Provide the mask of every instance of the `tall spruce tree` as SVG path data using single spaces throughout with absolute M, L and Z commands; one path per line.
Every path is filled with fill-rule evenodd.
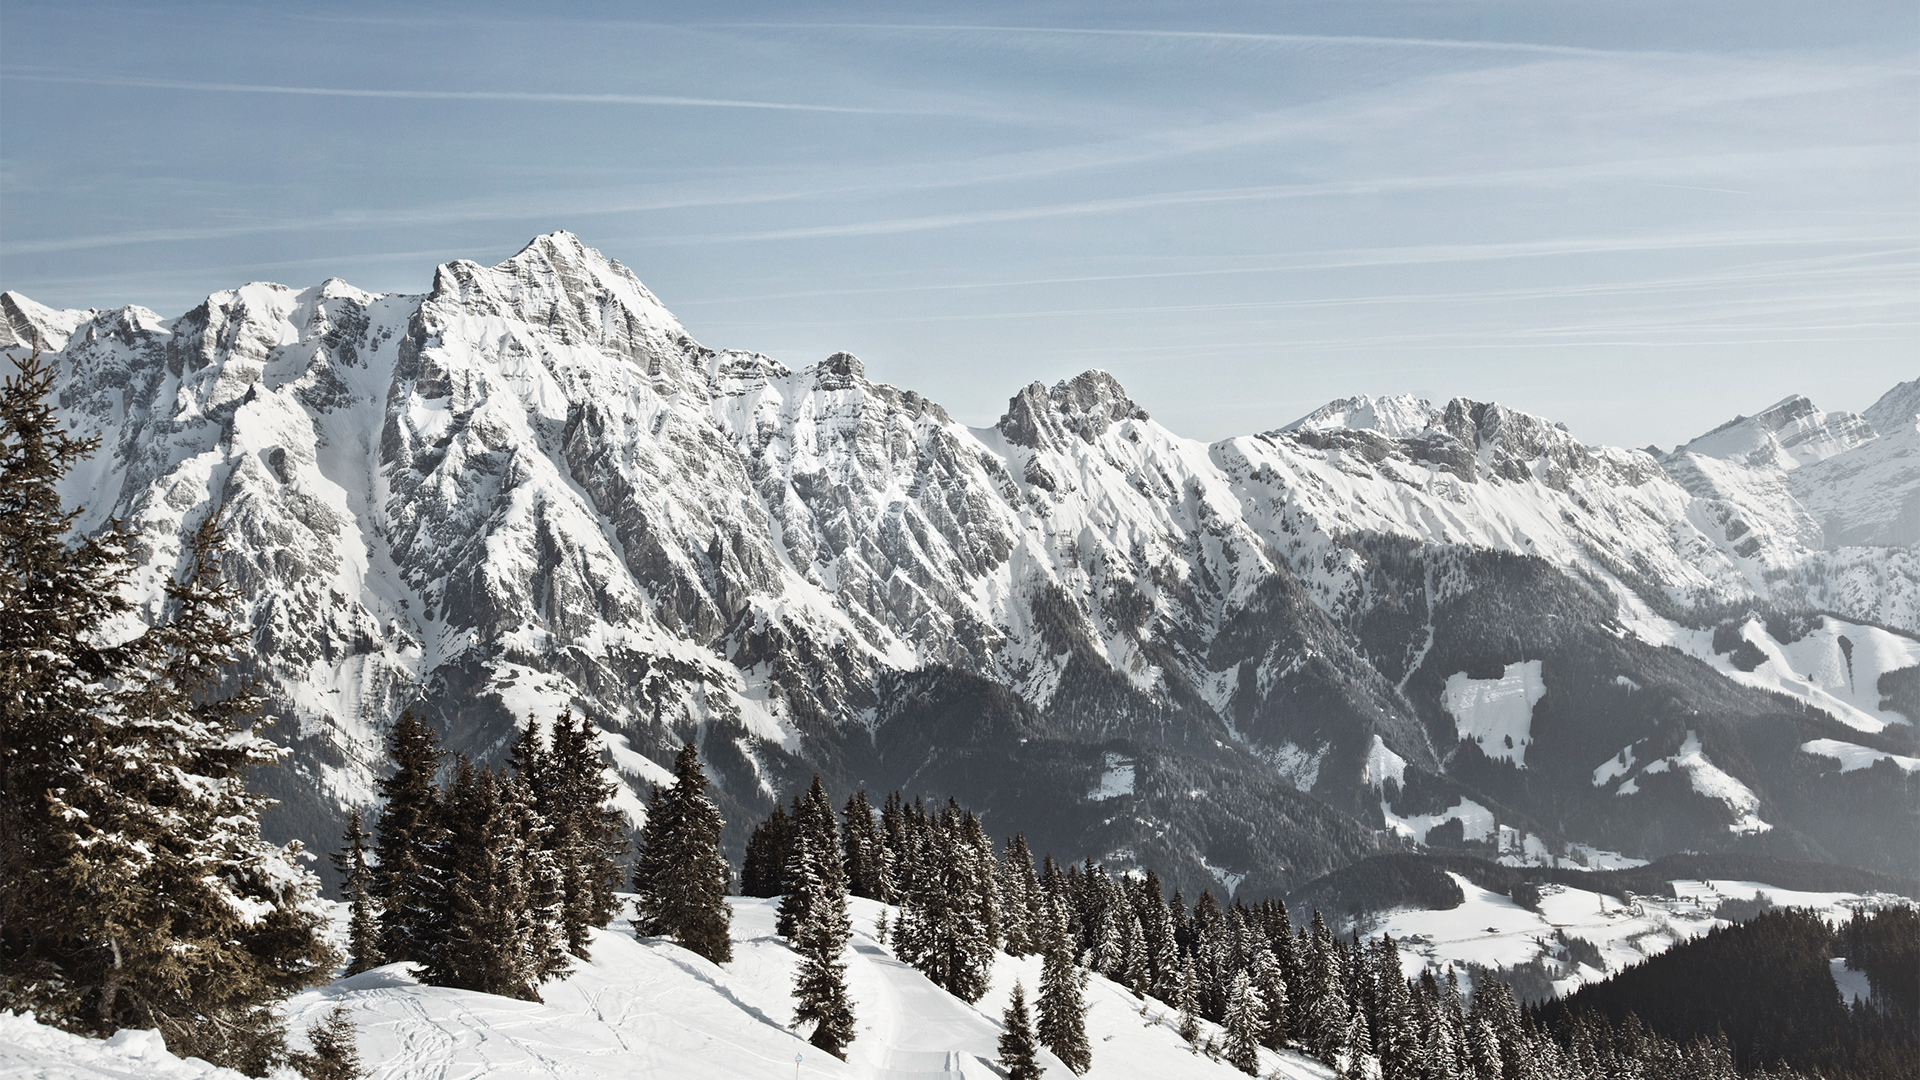
M 813 900 L 813 893 L 797 887 L 803 859 L 820 859 L 839 852 L 840 847 L 833 809 L 820 779 L 816 773 L 807 792 L 796 797 L 791 817 L 792 833 L 788 845 L 786 863 L 782 873 L 783 886 L 776 924 L 776 932 L 791 939 L 807 916 L 808 906 Z
M 1038 1050 L 1022 985 L 1016 980 L 1002 1019 L 1003 1031 L 997 1042 L 998 1063 L 1008 1080 L 1037 1080 L 1045 1070 L 1038 1062 Z
M 536 787 L 536 804 L 553 833 L 553 847 L 562 875 L 563 922 L 570 952 L 585 960 L 587 929 L 606 927 L 619 907 L 617 894 L 624 880 L 619 862 L 628 849 L 625 815 L 608 804 L 617 789 L 602 765 L 598 729 L 587 715 L 566 711 L 552 724 L 551 746 L 543 760 L 542 782 Z
M 665 788 L 655 786 L 634 867 L 635 931 L 642 936 L 671 936 L 678 944 L 717 964 L 731 961 L 730 911 L 725 902 L 731 869 L 720 849 L 723 824 L 719 811 L 705 790 L 707 782 L 695 747 L 689 741 L 676 756 L 674 783 Z
M 1077 1074 L 1083 1074 L 1091 1065 L 1091 1050 L 1085 1027 L 1084 971 L 1075 964 L 1066 934 L 1055 935 L 1044 957 L 1038 1003 L 1038 1038 L 1064 1065 Z
M 1035 896 L 1039 887 L 1030 850 L 1023 834 L 1017 832 L 1008 842 L 998 872 L 1001 901 L 1002 934 L 1005 951 L 1016 957 L 1038 951 L 1037 938 L 1041 937 L 1034 918 Z
M 69 802 L 97 784 L 98 771 L 115 752 L 113 730 L 121 722 L 121 686 L 134 679 L 147 651 L 145 641 L 112 645 L 111 623 L 131 609 L 120 592 L 131 571 L 131 536 L 113 524 L 92 538 L 69 536 L 81 509 L 63 510 L 57 486 L 62 476 L 97 449 L 97 439 L 80 439 L 60 425 L 50 400 L 55 371 L 35 349 L 0 386 L 0 1007 L 35 1010 L 44 1018 L 78 1030 L 100 1029 L 97 992 L 114 960 L 120 914 L 106 900 L 139 874 L 144 861 L 132 845 L 96 843 L 89 830 L 54 812 L 48 793 L 68 793 Z M 87 878 L 109 885 L 96 891 Z M 79 875 L 65 868 L 74 857 Z
M 887 902 L 893 899 L 893 876 L 890 856 L 879 824 L 865 790 L 861 789 L 848 799 L 843 812 L 844 828 L 842 833 L 845 851 L 845 863 L 850 895 Z
M 343 877 L 342 892 L 349 906 L 348 946 L 349 958 L 345 974 L 353 975 L 387 963 L 379 947 L 379 925 L 377 904 L 372 893 L 374 872 L 367 860 L 369 846 L 361 811 L 356 807 L 350 814 L 342 851 L 330 854 L 332 865 Z
M 766 898 L 782 895 L 785 869 L 792 837 L 792 821 L 784 808 L 776 801 L 769 816 L 754 827 L 745 849 L 741 880 L 741 895 Z
M 853 1040 L 855 1020 L 846 983 L 846 966 L 841 959 L 851 933 L 843 855 L 829 833 L 805 827 L 797 832 L 787 872 L 787 896 L 801 900 L 793 906 L 793 947 L 800 957 L 794 985 L 796 1025 L 813 1023 L 810 1044 L 844 1059 L 846 1046 Z M 817 779 L 808 797 L 807 814 L 809 819 L 824 809 L 826 828 L 832 828 L 832 810 Z
M 1261 1018 L 1265 1008 L 1246 971 L 1240 971 L 1233 978 L 1229 986 L 1224 1026 L 1225 1034 L 1224 1058 L 1229 1064 L 1249 1075 L 1258 1074 L 1258 1055 Z
M 384 802 L 375 826 L 377 867 L 373 891 L 381 906 L 379 950 L 388 961 L 426 962 L 432 943 L 424 926 L 429 853 L 440 842 L 440 791 L 436 781 L 442 759 L 437 733 L 408 711 L 403 711 L 388 733 L 387 754 L 394 773 L 375 782 Z

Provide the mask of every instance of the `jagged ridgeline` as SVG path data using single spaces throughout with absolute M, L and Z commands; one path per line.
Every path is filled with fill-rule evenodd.
M 273 835 L 331 841 L 352 805 L 370 805 L 386 731 L 406 707 L 479 765 L 502 760 L 516 725 L 569 708 L 590 718 L 636 825 L 644 794 L 690 738 L 706 761 L 736 863 L 750 822 L 821 774 L 830 792 L 897 788 L 974 805 L 997 830 L 1024 829 L 1039 849 L 1157 868 L 1174 885 L 1271 896 L 1371 854 L 1421 843 L 1541 860 L 1595 847 L 1649 857 L 1680 850 L 1751 850 L 1914 875 L 1919 807 L 1911 691 L 1920 657 L 1920 569 L 1910 548 L 1920 382 L 1904 384 L 1859 418 L 1788 402 L 1667 454 L 1587 446 L 1551 422 L 1490 403 L 1351 399 L 1267 433 L 1201 444 L 1170 433 L 1102 371 L 1018 390 L 997 425 L 971 429 L 916 393 L 876 383 L 845 353 L 796 371 L 762 355 L 704 347 L 620 264 L 556 232 L 495 267 L 453 261 L 422 295 L 374 295 L 333 279 L 306 291 L 250 283 L 172 319 L 137 308 L 60 312 L 0 294 L 8 335 L 50 348 L 62 417 L 104 446 L 62 489 L 89 531 L 118 515 L 138 530 L 148 613 L 207 505 L 228 508 L 227 574 L 248 600 L 259 676 L 295 755 L 263 780 L 282 801 L 266 822 Z

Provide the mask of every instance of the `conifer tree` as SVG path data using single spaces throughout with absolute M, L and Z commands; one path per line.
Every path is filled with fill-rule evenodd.
M 1003 1031 L 998 1041 L 998 1063 L 1008 1080 L 1038 1080 L 1044 1070 L 1038 1062 L 1038 1050 L 1022 985 L 1016 980 L 1010 996 L 1009 1004 L 1003 1014 Z
M 1316 1057 L 1330 1064 L 1336 1063 L 1347 1050 L 1349 1010 L 1339 955 L 1324 919 L 1316 910 L 1311 924 L 1309 945 L 1305 959 L 1303 994 L 1305 998 L 1303 1039 Z
M 913 827 L 918 835 L 910 849 L 910 869 L 902 899 L 903 912 L 894 932 L 895 951 L 899 958 L 917 968 L 937 985 L 968 1002 L 977 1001 L 987 989 L 993 957 L 991 899 L 992 861 L 978 850 L 977 819 L 970 825 L 955 806 L 951 806 L 935 821 Z
M 617 894 L 624 880 L 619 862 L 628 849 L 626 821 L 621 811 L 609 805 L 617 784 L 604 774 L 597 727 L 585 713 L 575 715 L 568 709 L 552 724 L 551 748 L 541 759 L 541 782 L 535 786 L 537 808 L 553 831 L 554 849 L 561 867 L 563 916 L 570 952 L 585 960 L 586 928 L 607 926 L 618 908 Z
M 730 910 L 724 902 L 731 870 L 720 848 L 723 825 L 718 809 L 706 793 L 706 779 L 695 747 L 689 741 L 677 755 L 674 783 L 665 789 L 655 786 L 634 869 L 635 931 L 642 936 L 671 935 L 677 943 L 717 964 L 731 961 Z
M 421 926 L 428 948 L 421 976 L 428 983 L 539 1002 L 537 985 L 550 970 L 547 936 L 541 932 L 546 913 L 534 910 L 526 870 L 526 844 L 504 787 L 514 784 L 488 768 L 476 767 L 463 756 L 458 758 L 442 812 L 442 825 L 428 859 L 427 887 L 422 891 Z
M 349 960 L 344 974 L 353 975 L 387 963 L 379 948 L 379 925 L 376 903 L 372 894 L 374 872 L 367 862 L 368 844 L 361 811 L 356 807 L 350 814 L 348 827 L 344 835 L 345 849 L 330 856 L 331 863 L 343 877 L 342 892 L 349 906 L 348 940 Z
M 279 848 L 261 838 L 257 817 L 272 800 L 246 789 L 251 770 L 277 763 L 287 752 L 262 736 L 264 698 L 235 676 L 251 645 L 236 591 L 221 578 L 224 532 L 218 507 L 205 514 L 192 533 L 151 628 L 119 645 L 105 645 L 108 620 L 129 610 L 117 591 L 128 573 L 131 538 L 112 523 L 99 537 L 67 540 L 75 514 L 61 512 L 56 482 L 93 445 L 60 429 L 46 400 L 53 372 L 34 354 L 0 390 L 0 1006 L 36 1009 L 43 1019 L 102 1035 L 130 1025 L 159 1028 L 172 1050 L 256 1074 L 287 1060 L 283 1025 L 271 1007 L 279 998 L 324 980 L 337 958 L 322 934 L 328 918 L 297 843 Z
M 823 785 L 816 773 L 807 792 L 796 797 L 792 816 L 792 835 L 789 841 L 776 928 L 776 932 L 791 939 L 807 916 L 807 905 L 812 902 L 813 894 L 794 886 L 800 875 L 803 860 L 836 857 L 840 848 L 834 814 Z
M 866 791 L 862 788 L 849 798 L 844 810 L 844 840 L 846 870 L 850 895 L 887 902 L 893 901 L 893 875 L 890 854 Z
M 1032 857 L 1023 834 L 1017 833 L 1008 841 L 1005 854 L 999 866 L 998 879 L 1001 898 L 1001 919 L 1004 948 L 1010 955 L 1019 956 L 1038 950 L 1035 942 L 1034 895 L 1038 888 Z
M 1038 1038 L 1064 1065 L 1077 1074 L 1083 1074 L 1091 1066 L 1091 1051 L 1085 1027 L 1084 973 L 1075 963 L 1065 934 L 1056 934 L 1045 954 L 1038 1003 Z
M 1224 1057 L 1229 1064 L 1250 1075 L 1258 1073 L 1258 1054 L 1261 1017 L 1266 1009 L 1245 970 L 1234 976 L 1229 986 L 1224 1026 L 1225 1030 Z
M 777 801 L 768 817 L 754 827 L 746 846 L 741 881 L 741 895 L 754 897 L 772 897 L 783 895 L 784 873 L 792 838 L 792 819 Z
M 796 1024 L 814 1023 L 810 1041 L 815 1046 L 844 1059 L 846 1046 L 855 1038 L 855 1020 L 845 980 L 846 965 L 840 960 L 851 933 L 843 855 L 830 833 L 824 838 L 816 829 L 800 829 L 788 868 L 788 895 L 803 898 L 793 908 L 793 945 L 800 958 L 795 979 Z M 816 777 L 808 802 L 808 817 L 823 810 L 827 827 L 832 828 L 832 810 Z
M 85 1031 L 97 1015 L 85 986 L 101 981 L 79 971 L 111 961 L 111 913 L 96 918 L 87 886 L 59 869 L 87 838 L 50 809 L 46 793 L 78 790 L 89 782 L 89 760 L 100 755 L 118 712 L 116 683 L 133 678 L 145 644 L 107 645 L 109 624 L 131 609 L 120 592 L 131 571 L 131 536 L 114 523 L 94 537 L 69 538 L 80 509 L 63 510 L 57 484 L 68 471 L 96 450 L 99 440 L 79 438 L 61 426 L 50 402 L 55 371 L 36 348 L 0 386 L 0 1007 L 36 1010 L 45 1019 Z M 138 871 L 137 851 L 88 844 L 80 865 L 103 878 L 129 878 Z
M 1279 963 L 1271 949 L 1263 946 L 1256 954 L 1249 968 L 1249 976 L 1261 999 L 1263 1010 L 1259 1020 L 1259 1039 L 1262 1045 L 1275 1050 L 1282 1049 L 1288 1037 L 1289 992 Z
M 440 842 L 440 793 L 436 780 L 442 757 L 436 732 L 407 710 L 394 723 L 388 735 L 387 753 L 395 772 L 375 782 L 384 800 L 376 825 L 377 866 L 373 890 L 381 908 L 379 950 L 387 961 L 425 962 L 431 943 L 423 924 L 426 913 L 424 891 L 428 886 L 428 853 Z
M 1175 1003 L 1180 1015 L 1179 1034 L 1191 1045 L 1197 1045 L 1200 1036 L 1199 1019 L 1198 982 L 1191 957 L 1184 957 L 1181 964 Z
M 307 1037 L 312 1048 L 310 1052 L 294 1054 L 294 1065 L 306 1080 L 361 1080 L 367 1075 L 358 1055 L 356 1030 L 349 1011 L 344 1004 L 337 1004 L 325 1016 L 307 1029 Z

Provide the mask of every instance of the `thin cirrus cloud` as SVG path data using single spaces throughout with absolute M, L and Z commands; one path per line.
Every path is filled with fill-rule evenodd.
M 1330 45 L 1354 47 L 1509 53 L 1556 56 L 1605 57 L 1684 57 L 1698 54 L 1653 50 L 1618 50 L 1521 41 L 1384 36 L 1125 28 L 1026 26 L 1020 25 L 818 22 L 757 22 L 715 24 L 740 28 L 799 30 L 835 30 L 904 33 L 974 33 L 1016 36 L 1055 36 L 1067 38 L 1154 40 L 1177 42 L 1216 42 L 1288 45 Z
M 920 115 L 924 110 L 663 95 L 467 90 L 434 90 L 274 85 L 268 84 L 201 82 L 134 77 L 57 75 L 8 71 L 0 74 L 0 78 L 17 81 L 202 92 L 375 99 L 693 107 L 877 115 Z

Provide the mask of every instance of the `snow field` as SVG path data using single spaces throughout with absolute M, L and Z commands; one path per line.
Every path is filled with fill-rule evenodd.
M 884 909 L 892 923 L 899 911 L 862 898 L 849 900 L 855 932 L 845 958 L 858 1031 L 844 1063 L 810 1046 L 805 1031 L 790 1030 L 795 954 L 774 932 L 778 900 L 732 897 L 734 960 L 717 966 L 662 939 L 635 940 L 624 917 L 593 936 L 593 961 L 577 962 L 573 974 L 542 986 L 543 1004 L 419 984 L 397 964 L 375 969 L 291 999 L 286 1012 L 296 1032 L 320 1018 L 338 1001 L 347 1005 L 359 1027 L 359 1049 L 373 1080 L 468 1080 L 481 1077 L 652 1078 L 675 1080 L 791 1077 L 799 1054 L 801 1080 L 832 1077 L 885 1080 L 992 1080 L 1000 1020 L 1016 978 L 1025 988 L 1031 1011 L 1038 997 L 1041 960 L 997 955 L 988 992 L 972 1006 L 942 991 L 874 939 L 875 922 Z M 1160 1002 L 1140 999 L 1099 975 L 1087 977 L 1087 1037 L 1094 1053 L 1090 1080 L 1158 1080 L 1170 1077 L 1226 1080 L 1243 1074 L 1190 1048 L 1177 1034 L 1178 1014 Z M 1299 1055 L 1261 1052 L 1261 1073 L 1297 1080 L 1330 1080 L 1331 1070 Z M 1067 1080 L 1072 1074 L 1043 1051 L 1049 1076 Z M 1219 1029 L 1202 1021 L 1203 1037 L 1219 1037 Z
M 1448 677 L 1441 702 L 1455 720 L 1458 737 L 1473 740 L 1489 758 L 1508 761 L 1524 769 L 1526 749 L 1531 740 L 1530 731 L 1533 707 L 1546 693 L 1539 659 L 1506 665 L 1501 678 L 1489 680 L 1472 679 L 1463 671 Z
M 1390 933 L 1401 946 L 1404 968 L 1411 978 L 1424 968 L 1466 964 L 1517 966 L 1544 957 L 1558 973 L 1552 984 L 1561 996 L 1728 922 L 1712 915 L 1724 899 L 1752 900 L 1764 891 L 1777 906 L 1811 908 L 1833 923 L 1848 919 L 1856 908 L 1910 903 L 1903 898 L 1879 894 L 1792 891 L 1746 881 L 1672 881 L 1676 897 L 1634 896 L 1629 904 L 1610 896 L 1560 884 L 1540 884 L 1540 912 L 1526 910 L 1505 895 L 1483 889 L 1459 874 L 1449 874 L 1466 898 L 1460 906 L 1449 910 L 1395 909 L 1362 926 L 1363 937 Z M 1556 931 L 1594 943 L 1603 958 L 1604 972 L 1585 964 L 1573 966 L 1552 957 Z
M 1841 764 L 1840 772 L 1845 773 L 1868 768 L 1882 760 L 1890 760 L 1905 772 L 1912 773 L 1920 770 L 1920 758 L 1899 755 L 1833 739 L 1818 739 L 1802 744 L 1800 748 L 1804 753 L 1836 760 Z

